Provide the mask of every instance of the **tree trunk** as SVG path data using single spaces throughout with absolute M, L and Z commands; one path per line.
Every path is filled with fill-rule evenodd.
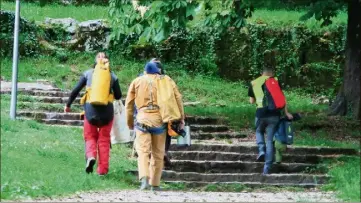
M 348 4 L 348 14 L 347 33 L 345 53 L 346 54 L 343 80 L 343 84 L 340 88 L 338 95 L 333 103 L 330 108 L 330 115 L 342 115 L 351 114 L 355 119 L 360 119 L 361 105 L 360 100 L 361 72 L 360 74 L 361 66 L 361 0 L 350 0 Z

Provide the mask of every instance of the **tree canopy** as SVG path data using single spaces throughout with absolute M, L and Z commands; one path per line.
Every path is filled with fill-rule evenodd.
M 110 3 L 110 7 L 109 14 L 112 20 L 112 24 L 114 31 L 112 36 L 118 38 L 122 34 L 128 35 L 135 34 L 139 35 L 139 42 L 143 42 L 154 41 L 158 42 L 167 38 L 174 28 L 186 28 L 188 22 L 193 21 L 199 10 L 203 8 L 205 17 L 201 22 L 200 26 L 205 27 L 212 27 L 220 31 L 232 27 L 238 28 L 245 25 L 245 19 L 251 16 L 253 9 L 250 0 L 226 0 L 222 1 L 204 0 L 180 0 L 166 1 L 158 0 L 154 1 L 150 0 L 144 0 L 140 1 L 136 0 L 112 0 Z

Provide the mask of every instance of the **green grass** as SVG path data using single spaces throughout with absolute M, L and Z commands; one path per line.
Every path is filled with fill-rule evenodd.
M 244 82 L 230 82 L 216 77 L 204 75 L 189 75 L 181 66 L 174 64 L 164 64 L 167 74 L 171 76 L 177 83 L 184 97 L 184 101 L 198 101 L 205 105 L 213 107 L 222 106 L 242 109 L 245 108 L 249 111 L 254 111 L 254 106 L 248 104 L 247 88 Z M 60 63 L 56 58 L 52 57 L 26 58 L 20 59 L 18 75 L 19 81 L 28 82 L 33 82 L 39 79 L 45 79 L 54 82 L 60 88 L 64 90 L 71 90 L 84 70 L 91 68 L 93 61 L 93 54 L 74 54 L 64 63 Z M 115 56 L 110 56 L 112 69 L 118 77 L 124 94 L 126 94 L 127 87 L 130 83 L 138 74 L 142 72 L 146 61 L 139 62 L 128 60 Z M 321 108 L 318 106 L 310 105 L 312 101 L 307 94 L 297 94 L 293 92 L 286 92 L 289 98 L 290 106 L 297 109 L 304 109 L 309 111 Z M 6 80 L 11 80 L 11 68 L 12 62 L 10 58 L 6 58 L 1 61 L 1 69 L 2 77 Z M 213 112 L 213 109 L 208 110 Z
M 330 147 L 334 147 L 349 148 L 360 149 L 360 144 L 357 140 L 347 141 L 336 141 L 332 139 L 330 139 L 329 132 L 327 132 L 323 130 L 319 130 L 313 133 L 309 131 L 304 130 L 298 132 L 295 137 L 294 145 L 303 146 L 311 146 Z
M 84 168 L 85 164 L 84 155 L 84 144 L 82 136 L 82 130 L 75 128 L 63 128 L 47 126 L 33 121 L 29 121 L 19 120 L 13 121 L 8 118 L 9 101 L 2 97 L 1 102 L 1 199 L 23 199 L 67 195 L 79 191 L 117 189 L 134 188 L 131 180 L 135 179 L 124 171 L 136 168 L 134 161 L 129 161 L 130 149 L 124 146 L 114 145 L 111 151 L 110 171 L 108 176 L 101 178 L 94 174 L 90 175 L 85 174 Z
M 187 107 L 185 111 L 190 114 L 224 116 L 228 116 L 231 124 L 237 127 L 251 127 L 254 123 L 254 118 L 255 106 L 248 103 L 247 88 L 244 82 L 230 82 L 213 76 L 201 75 L 189 75 L 183 68 L 176 64 L 164 64 L 166 72 L 177 82 L 185 101 L 196 101 L 201 102 L 201 105 L 194 107 Z M 64 90 L 68 90 L 72 89 L 82 72 L 91 67 L 94 59 L 92 54 L 74 54 L 64 63 L 60 63 L 56 58 L 52 57 L 28 58 L 20 59 L 19 66 L 19 81 L 28 82 L 36 81 L 38 79 L 44 79 L 55 82 L 58 87 Z M 126 94 L 129 84 L 143 69 L 145 61 L 137 61 L 126 60 L 117 56 L 110 55 L 112 69 L 119 78 L 120 84 L 124 95 Z M 324 105 L 313 105 L 312 100 L 309 94 L 305 94 L 298 90 L 286 91 L 287 100 L 292 111 L 311 112 L 318 112 L 326 108 Z M 7 80 L 11 80 L 11 58 L 5 58 L 1 63 L 1 70 L 2 76 Z
M 329 172 L 332 177 L 329 184 L 324 187 L 325 191 L 326 190 L 338 191 L 337 192 L 338 197 L 345 201 L 354 202 L 361 202 L 360 189 L 360 157 L 342 157 L 338 159 L 338 162 L 334 163 L 332 167 Z
M 40 21 L 44 21 L 46 17 L 55 18 L 73 18 L 79 21 L 82 21 L 94 19 L 108 19 L 107 11 L 108 7 L 104 6 L 96 6 L 92 5 L 82 6 L 67 6 L 55 4 L 50 4 L 40 7 L 38 3 L 21 3 L 21 16 L 22 16 L 29 20 Z M 256 9 L 251 18 L 247 20 L 250 23 L 257 23 L 266 24 L 270 26 L 279 26 L 284 27 L 293 26 L 297 24 L 302 24 L 311 29 L 317 31 L 330 29 L 332 27 L 340 25 L 345 25 L 347 21 L 347 12 L 340 12 L 338 16 L 333 19 L 333 24 L 324 28 L 320 28 L 321 23 L 314 18 L 312 18 L 304 22 L 299 21 L 299 18 L 307 11 L 301 10 L 299 11 L 282 9 L 278 10 Z M 1 2 L 1 10 L 7 10 L 14 11 L 15 7 L 15 4 L 11 2 Z M 201 19 L 202 15 L 196 18 Z
M 92 5 L 82 6 L 75 6 L 71 5 L 67 6 L 54 4 L 49 4 L 41 8 L 38 3 L 29 3 L 21 2 L 21 13 L 20 15 L 28 20 L 33 21 L 44 21 L 46 17 L 53 18 L 73 18 L 79 21 L 83 21 L 97 19 L 107 19 L 108 14 L 107 7 L 101 6 Z M 15 2 L 7 2 L 1 1 L 1 10 L 15 11 Z
M 266 24 L 270 26 L 287 27 L 293 26 L 297 24 L 302 24 L 308 28 L 314 31 L 321 31 L 329 29 L 341 25 L 346 25 L 347 21 L 347 12 L 340 12 L 336 17 L 332 18 L 333 24 L 321 28 L 322 21 L 318 21 L 313 17 L 308 20 L 304 21 L 299 21 L 300 17 L 306 13 L 306 11 L 300 10 L 301 11 L 280 10 L 276 10 L 256 9 L 251 18 L 248 19 L 248 22 L 253 23 Z

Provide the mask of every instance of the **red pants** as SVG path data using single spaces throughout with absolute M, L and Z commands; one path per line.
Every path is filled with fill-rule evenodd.
M 86 118 L 84 118 L 84 136 L 86 152 L 85 151 L 86 158 L 94 157 L 96 160 L 98 155 L 98 164 L 97 173 L 100 174 L 108 174 L 109 164 L 110 141 L 110 133 L 112 128 L 113 120 L 109 122 L 109 124 L 100 127 L 90 124 Z M 98 153 L 97 152 L 98 149 Z

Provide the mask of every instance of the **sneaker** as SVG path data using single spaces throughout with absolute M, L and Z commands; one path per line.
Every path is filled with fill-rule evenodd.
M 270 167 L 266 166 L 264 166 L 263 173 L 263 175 L 267 175 L 270 174 Z
M 93 157 L 91 157 L 87 159 L 86 166 L 86 170 L 85 170 L 88 174 L 93 172 L 93 168 L 96 162 L 95 158 Z
M 147 177 L 143 177 L 141 180 L 141 183 L 140 190 L 145 190 L 149 188 L 150 187 L 149 182 Z
M 256 161 L 259 162 L 264 162 L 265 160 L 265 153 L 260 153 L 258 156 Z
M 161 188 L 158 186 L 151 186 L 151 191 L 161 191 Z

